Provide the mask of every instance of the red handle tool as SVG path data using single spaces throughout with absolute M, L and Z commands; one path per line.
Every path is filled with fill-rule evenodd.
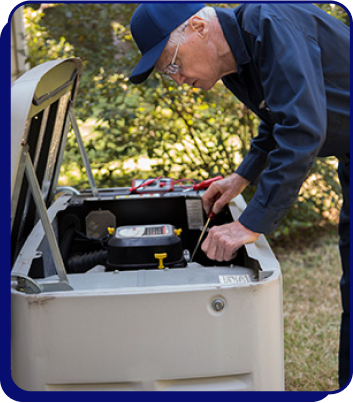
M 220 175 L 217 176 L 203 181 L 197 184 L 196 184 L 189 188 L 183 191 L 185 192 L 193 190 L 199 190 L 208 188 L 211 184 L 212 183 L 221 179 L 223 179 L 224 178 Z

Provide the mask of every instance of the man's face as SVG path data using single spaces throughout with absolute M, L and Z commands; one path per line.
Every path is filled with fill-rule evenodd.
M 220 78 L 218 71 L 218 67 L 215 47 L 212 41 L 208 39 L 208 35 L 204 35 L 205 30 L 193 29 L 188 25 L 185 29 L 184 34 L 187 38 L 179 46 L 174 63 L 179 66 L 179 72 L 175 74 L 168 74 L 179 86 L 185 83 L 195 88 L 200 88 L 204 90 L 208 90 L 212 88 Z M 177 43 L 168 50 L 163 51 L 155 66 L 156 70 L 163 73 L 167 67 L 171 62 L 177 48 Z

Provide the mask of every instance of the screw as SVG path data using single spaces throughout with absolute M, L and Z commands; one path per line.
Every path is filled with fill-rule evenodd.
M 218 299 L 213 300 L 211 304 L 212 308 L 216 311 L 220 311 L 224 308 L 225 304 L 224 300 L 218 298 Z

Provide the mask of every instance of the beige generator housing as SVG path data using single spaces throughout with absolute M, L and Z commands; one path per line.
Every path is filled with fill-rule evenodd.
M 263 235 L 254 243 L 242 247 L 233 261 L 221 263 L 209 260 L 199 248 L 192 262 L 190 257 L 206 220 L 201 201 L 202 191 L 188 191 L 177 185 L 167 191 L 132 192 L 130 188 L 98 189 L 94 181 L 73 109 L 80 79 L 82 64 L 79 58 L 47 62 L 24 74 L 12 85 L 11 124 L 11 174 L 12 178 L 11 211 L 12 270 L 11 274 L 12 374 L 14 382 L 27 391 L 284 391 L 282 284 L 280 267 Z M 57 184 L 67 136 L 71 127 L 75 133 L 90 183 L 90 189 L 82 191 L 72 188 L 58 188 Z M 221 225 L 236 220 L 246 206 L 242 197 L 238 196 L 217 216 L 211 225 Z

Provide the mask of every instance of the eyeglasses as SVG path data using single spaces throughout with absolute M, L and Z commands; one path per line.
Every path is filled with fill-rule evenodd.
M 164 70 L 163 73 L 164 74 L 168 76 L 171 74 L 174 75 L 180 72 L 180 68 L 181 69 L 179 65 L 175 64 L 175 62 L 180 44 L 181 44 L 182 36 L 184 35 L 180 35 L 180 36 L 175 52 L 171 62 Z M 183 33 L 187 25 L 187 23 L 183 28 Z

